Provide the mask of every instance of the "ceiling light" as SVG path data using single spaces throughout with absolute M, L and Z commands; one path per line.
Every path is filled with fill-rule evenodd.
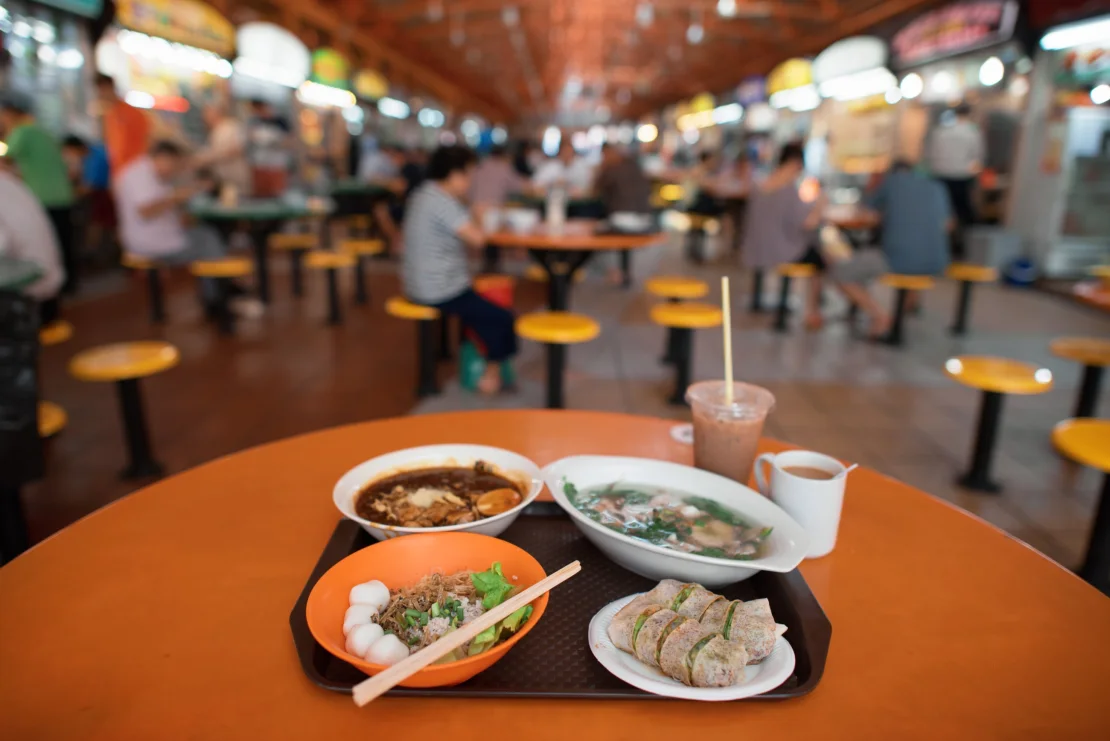
M 954 75 L 950 72 L 946 70 L 940 70 L 934 74 L 930 82 L 930 90 L 939 95 L 946 95 L 954 90 L 956 86 L 956 80 Z
M 902 99 L 903 95 L 898 87 L 891 87 L 886 91 L 884 98 L 888 104 L 893 105 L 897 103 Z
M 653 22 L 654 16 L 654 9 L 650 2 L 643 2 L 638 5 L 635 12 L 636 23 L 641 27 L 645 28 L 650 26 Z
M 149 109 L 153 109 L 155 100 L 154 96 L 146 92 L 132 90 L 125 94 L 125 103 L 136 108 Z
M 923 92 L 924 86 L 922 77 L 916 73 L 910 73 L 903 78 L 900 84 L 900 90 L 903 97 L 907 99 L 913 99 L 919 96 Z
M 1110 84 L 1100 84 L 1092 89 L 1090 93 L 1090 97 L 1093 103 L 1097 105 L 1101 105 L 1110 101 Z
M 558 152 L 562 137 L 559 129 L 554 126 L 549 126 L 544 132 L 541 145 L 543 152 L 549 156 L 554 157 Z
M 1026 77 L 1020 76 L 1013 79 L 1009 86 L 1009 92 L 1011 96 L 1020 97 L 1028 93 L 1029 89 L 1029 83 Z
M 815 85 L 809 84 L 803 86 L 784 90 L 773 93 L 769 99 L 769 105 L 773 108 L 779 109 L 786 108 L 796 112 L 802 112 L 816 109 L 820 103 L 820 96 Z
M 54 42 L 56 37 L 54 27 L 44 21 L 36 21 L 33 26 L 32 38 L 41 44 L 50 44 Z
M 737 12 L 737 5 L 736 0 L 718 0 L 717 5 L 717 12 L 721 17 L 730 18 L 734 17 Z
M 688 144 L 693 145 L 700 139 L 700 131 L 696 128 L 690 128 L 683 131 L 682 138 Z
M 503 8 L 501 14 L 504 25 L 511 27 L 516 26 L 519 22 L 519 12 L 516 7 L 511 5 Z
M 352 92 L 338 88 L 309 81 L 305 81 L 297 88 L 297 97 L 303 103 L 314 106 L 344 108 L 355 105 L 357 101 Z
M 1110 38 L 1110 16 L 1105 16 L 1100 19 L 1064 25 L 1051 30 L 1043 36 L 1040 42 L 1041 48 L 1047 50 L 1060 50 L 1082 45 L 1103 42 L 1106 38 Z
M 443 113 L 435 109 L 429 108 L 423 108 L 417 115 L 417 119 L 420 125 L 429 128 L 437 128 L 442 127 L 445 122 L 445 117 Z
M 38 48 L 37 54 L 38 60 L 44 64 L 53 64 L 57 58 L 57 53 L 53 47 L 48 45 L 43 45 Z
M 441 0 L 431 0 L 428 5 L 426 14 L 429 21 L 434 22 L 440 21 L 444 16 L 444 8 Z
M 655 141 L 658 135 L 658 128 L 654 124 L 646 123 L 648 124 L 643 124 L 637 129 L 636 136 L 637 140 L 643 143 L 649 143 Z
M 466 119 L 461 122 L 459 129 L 463 135 L 468 137 L 473 136 L 478 136 L 480 132 L 480 124 L 476 121 L 472 119 Z
M 992 56 L 983 62 L 979 71 L 979 80 L 981 84 L 988 87 L 993 86 L 1002 81 L 1005 73 L 1005 68 L 1003 62 L 997 57 Z
M 495 126 L 491 132 L 491 139 L 493 143 L 498 145 L 506 143 L 507 138 L 507 133 L 506 129 L 500 126 Z
M 59 68 L 66 69 L 80 69 L 84 64 L 84 56 L 79 50 L 72 48 L 62 50 L 58 53 L 56 63 Z
M 892 73 L 884 67 L 874 68 L 836 77 L 821 83 L 819 89 L 821 96 L 843 101 L 854 100 L 875 95 L 885 95 L 886 91 L 897 84 L 896 79 Z
M 402 101 L 388 97 L 383 97 L 378 102 L 378 109 L 381 114 L 388 117 L 399 119 L 406 119 L 410 113 L 410 109 L 408 105 Z
M 15 21 L 12 26 L 12 32 L 16 37 L 29 38 L 32 33 L 32 25 L 21 19 Z
M 692 45 L 700 44 L 704 37 L 704 27 L 699 23 L 691 23 L 688 27 L 686 33 L 686 40 Z

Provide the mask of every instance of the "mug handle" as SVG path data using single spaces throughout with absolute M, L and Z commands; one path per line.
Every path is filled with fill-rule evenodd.
M 773 453 L 765 453 L 757 457 L 754 464 L 754 473 L 758 491 L 765 496 L 770 497 L 770 492 L 769 479 L 764 476 L 764 463 L 773 464 L 776 455 Z

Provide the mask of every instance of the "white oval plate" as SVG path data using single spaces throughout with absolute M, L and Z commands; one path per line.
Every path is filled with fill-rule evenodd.
M 657 669 L 641 662 L 635 657 L 615 647 L 608 635 L 608 627 L 618 611 L 638 595 L 630 595 L 606 605 L 591 619 L 588 636 L 591 650 L 597 660 L 616 677 L 641 690 L 662 696 L 699 701 L 730 701 L 758 695 L 778 687 L 792 675 L 795 667 L 795 655 L 791 645 L 783 636 L 778 638 L 771 654 L 760 663 L 745 667 L 745 681 L 740 684 L 719 688 L 696 688 L 685 685 L 670 678 Z

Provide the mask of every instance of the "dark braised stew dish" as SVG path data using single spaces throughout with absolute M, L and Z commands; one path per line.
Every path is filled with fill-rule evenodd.
M 373 523 L 404 527 L 438 527 L 468 523 L 499 514 L 518 505 L 522 500 L 522 492 L 517 484 L 496 472 L 490 464 L 478 460 L 472 467 L 435 467 L 403 472 L 371 483 L 357 495 L 355 509 L 358 516 Z

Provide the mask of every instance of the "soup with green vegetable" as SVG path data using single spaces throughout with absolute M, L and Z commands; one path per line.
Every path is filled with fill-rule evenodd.
M 598 523 L 627 536 L 673 550 L 709 557 L 742 560 L 759 558 L 772 528 L 751 523 L 739 513 L 711 499 L 657 486 L 618 482 L 582 491 L 569 482 L 563 481 L 564 492 L 574 507 Z

